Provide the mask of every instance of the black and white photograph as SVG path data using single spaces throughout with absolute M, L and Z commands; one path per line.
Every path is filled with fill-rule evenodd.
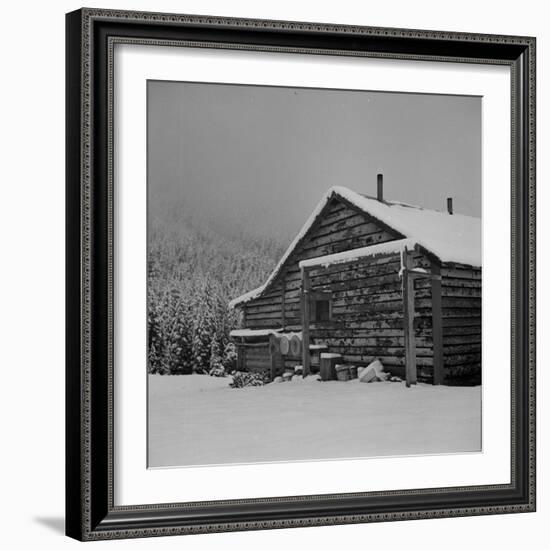
M 482 452 L 482 100 L 475 96 L 148 80 L 147 87 L 147 288 L 148 468 L 163 468 Z
M 550 215 L 550 184 L 550 164 L 543 153 L 550 116 L 545 91 L 550 85 L 550 35 L 546 3 L 465 0 L 451 9 L 436 0 L 373 2 L 170 0 L 63 1 L 55 2 L 3 3 L 2 170 L 2 249 L 1 547 L 7 550 L 74 550 L 86 541 L 112 550 L 341 550 L 515 550 L 544 548 L 550 521 L 550 480 L 543 455 L 550 456 L 550 415 L 546 310 L 550 309 Z

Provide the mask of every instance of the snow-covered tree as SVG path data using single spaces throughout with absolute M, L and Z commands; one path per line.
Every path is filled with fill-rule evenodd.
M 236 235 L 215 228 L 210 222 L 208 227 L 188 214 L 182 219 L 178 213 L 178 208 L 174 207 L 173 219 L 166 218 L 164 223 L 154 222 L 149 233 L 148 280 L 148 368 L 150 373 L 179 374 L 194 372 L 208 372 L 211 364 L 213 341 L 216 341 L 223 366 L 233 365 L 236 359 L 231 358 L 229 336 L 231 330 L 239 327 L 240 313 L 227 307 L 228 302 L 233 298 L 262 283 L 271 271 L 282 253 L 281 247 L 272 241 L 248 236 L 242 233 Z

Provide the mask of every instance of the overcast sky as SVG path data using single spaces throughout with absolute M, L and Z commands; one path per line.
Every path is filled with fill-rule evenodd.
M 412 94 L 150 81 L 148 85 L 148 159 L 149 205 L 152 216 L 162 218 L 164 213 L 175 208 L 230 227 L 244 227 L 248 232 L 272 236 L 283 243 L 293 237 L 327 189 L 334 185 L 342 185 L 363 193 L 376 195 L 376 173 L 384 173 L 384 198 L 441 210 L 446 208 L 446 197 L 453 196 L 455 212 L 476 216 L 481 216 L 481 97 Z

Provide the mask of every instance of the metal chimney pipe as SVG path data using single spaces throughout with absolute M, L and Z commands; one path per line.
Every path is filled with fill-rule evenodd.
M 453 200 L 450 196 L 448 199 L 447 197 L 447 208 L 448 214 L 452 215 L 453 213 Z
M 377 200 L 381 202 L 383 202 L 383 174 L 379 173 L 378 175 L 377 173 Z

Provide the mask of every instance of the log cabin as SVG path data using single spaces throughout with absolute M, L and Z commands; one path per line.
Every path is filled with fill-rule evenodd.
M 231 332 L 231 336 L 237 347 L 238 369 L 260 371 L 272 378 L 299 364 L 303 367 L 304 376 L 318 368 L 320 351 L 338 355 L 343 363 L 363 366 L 378 358 L 387 372 L 407 380 L 407 385 L 421 381 L 436 384 L 481 384 L 481 219 L 453 213 L 450 198 L 445 212 L 384 200 L 382 176 L 378 175 L 378 196 L 373 197 L 361 194 L 344 187 L 333 187 L 326 193 L 263 285 L 231 301 L 229 305 L 242 311 L 242 328 Z

